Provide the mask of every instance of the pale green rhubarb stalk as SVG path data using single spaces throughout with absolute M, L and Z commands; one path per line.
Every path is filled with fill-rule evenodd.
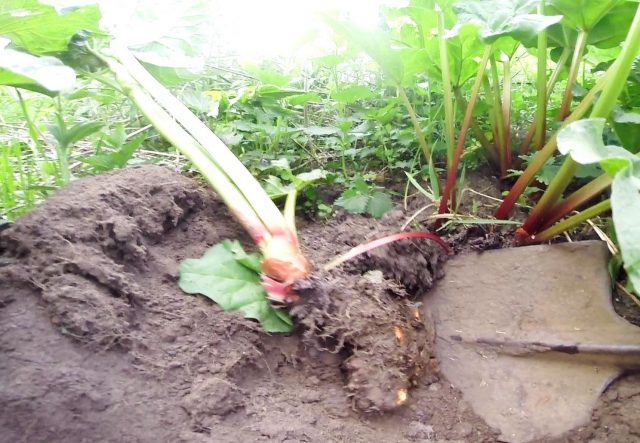
M 106 57 L 102 57 L 114 73 L 123 90 L 159 132 L 194 164 L 219 195 L 231 212 L 249 233 L 263 255 L 262 269 L 264 285 L 271 298 L 287 302 L 290 286 L 297 281 L 311 275 L 311 265 L 301 252 L 293 221 L 291 197 L 286 206 L 287 217 L 281 213 L 252 175 L 220 139 L 145 69 L 127 49 L 113 46 Z
M 293 289 L 294 283 L 311 275 L 312 267 L 300 250 L 295 224 L 295 210 L 296 190 L 290 191 L 282 214 L 250 173 L 220 139 L 215 136 L 203 123 L 149 73 L 144 68 L 128 50 L 114 45 L 106 55 L 99 55 L 115 75 L 123 91 L 137 106 L 158 132 L 191 161 L 215 190 L 234 216 L 248 232 L 262 253 L 262 284 L 270 299 L 281 302 L 292 302 L 299 298 Z M 359 246 L 355 255 L 352 250 L 348 257 L 342 256 L 341 262 L 389 242 L 409 238 L 423 238 L 435 241 L 446 251 L 446 244 L 438 237 L 429 233 L 404 232 Z
M 438 19 L 438 35 L 440 58 L 440 63 L 442 75 L 444 105 L 445 113 L 445 123 L 446 127 L 445 135 L 447 146 L 447 162 L 449 165 L 453 161 L 455 137 L 453 100 L 454 101 L 451 81 L 447 47 L 445 35 L 445 23 L 444 14 L 440 6 L 436 2 L 435 9 Z
M 440 201 L 438 212 L 440 214 L 447 213 L 449 200 L 452 196 L 456 183 L 457 171 L 464 148 L 466 137 L 473 118 L 473 110 L 475 107 L 478 95 L 483 81 L 485 70 L 493 49 L 493 45 L 486 45 L 483 55 L 478 67 L 478 72 L 472 90 L 470 100 L 467 106 L 462 124 L 453 156 L 453 161 L 447 165 L 447 175 L 445 188 Z
M 537 72 L 537 103 L 535 121 L 536 121 L 535 138 L 535 144 L 536 150 L 541 150 L 545 142 L 546 132 L 547 94 L 546 88 L 547 86 L 547 35 L 546 30 L 542 30 L 538 36 Z M 546 0 L 541 0 L 538 9 L 538 14 L 545 15 L 545 4 Z

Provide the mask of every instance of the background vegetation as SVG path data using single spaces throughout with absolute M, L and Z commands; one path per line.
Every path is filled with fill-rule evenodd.
M 321 37 L 325 53 L 306 60 L 275 58 L 247 63 L 211 50 L 213 37 L 202 29 L 216 12 L 203 8 L 190 16 L 190 48 L 206 47 L 210 50 L 186 53 L 198 66 L 159 69 L 149 57 L 145 65 L 231 148 L 277 202 L 293 187 L 300 191 L 300 208 L 311 217 L 327 217 L 337 208 L 381 218 L 392 206 L 393 199 L 416 191 L 440 207 L 436 227 L 443 228 L 442 220 L 486 223 L 487 213 L 478 212 L 481 203 L 459 212 L 460 193 L 471 169 L 495 179 L 506 197 L 495 217 L 501 220 L 513 215 L 514 205 L 532 213 L 516 235 L 523 242 L 548 240 L 587 222 L 618 251 L 610 219 L 612 198 L 609 185 L 628 176 L 626 200 L 633 207 L 637 194 L 637 154 L 640 147 L 640 66 L 634 18 L 639 5 L 636 0 L 579 1 L 547 0 L 488 1 L 412 0 L 402 6 L 382 8 L 377 28 L 364 28 L 334 13 L 322 16 L 328 32 Z M 123 93 L 123 88 L 92 54 L 99 30 L 87 25 L 83 32 L 54 36 L 48 42 L 26 42 L 10 26 L 19 8 L 45 8 L 47 14 L 87 21 L 97 11 L 70 1 L 6 0 L 0 8 L 0 86 L 0 167 L 0 216 L 12 221 L 72 179 L 142 163 L 163 164 L 187 174 L 196 170 L 162 138 Z M 624 274 L 619 253 L 611 269 L 631 290 L 638 264 L 629 262 Z M 573 143 L 580 135 L 557 130 L 582 117 L 592 117 L 582 128 L 570 125 L 567 130 L 590 132 L 590 138 L 576 148 Z M 151 1 L 145 7 L 159 20 L 172 14 Z M 638 239 L 625 230 L 622 255 Z M 621 227 L 639 213 L 618 211 Z M 334 199 L 319 195 L 322 188 L 338 190 Z M 69 78 L 63 67 L 74 67 L 78 77 Z M 115 7 L 102 6 L 102 15 L 114 14 Z M 616 145 L 626 153 L 603 151 Z M 22 69 L 27 63 L 37 68 L 28 72 Z M 584 160 L 583 152 L 598 152 Z M 617 159 L 614 167 L 606 159 Z

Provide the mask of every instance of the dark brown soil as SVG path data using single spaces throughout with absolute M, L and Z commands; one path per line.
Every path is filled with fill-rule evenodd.
M 225 313 L 204 298 L 185 295 L 176 286 L 178 263 L 187 257 L 198 257 L 210 246 L 228 237 L 248 241 L 220 203 L 193 181 L 161 168 L 146 166 L 74 182 L 0 234 L 0 442 L 209 442 L 298 441 L 321 442 L 494 441 L 497 434 L 472 412 L 457 390 L 439 376 L 431 352 L 433 333 L 430 321 L 420 316 L 419 299 L 442 275 L 442 254 L 425 242 L 405 241 L 371 253 L 330 273 L 319 273 L 299 288 L 309 301 L 292 309 L 301 326 L 291 336 L 265 334 L 255 323 L 236 314 Z M 317 265 L 359 243 L 397 230 L 408 215 L 396 210 L 379 222 L 364 217 L 340 216 L 327 223 L 300 227 L 304 251 Z M 562 441 L 631 441 L 640 437 L 640 382 L 630 377 L 608 391 L 590 426 L 574 432 Z M 408 398 L 401 408 L 397 404 L 406 390 Z

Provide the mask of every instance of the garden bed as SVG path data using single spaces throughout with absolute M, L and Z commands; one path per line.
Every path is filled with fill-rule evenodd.
M 431 350 L 433 328 L 420 312 L 418 301 L 443 274 L 444 258 L 430 244 L 406 241 L 375 252 L 305 284 L 311 301 L 292 310 L 300 325 L 292 335 L 269 335 L 239 314 L 225 313 L 203 297 L 183 294 L 176 284 L 178 264 L 185 258 L 200 256 L 206 248 L 224 239 L 239 239 L 247 246 L 250 240 L 210 191 L 189 179 L 162 168 L 147 166 L 76 181 L 0 234 L 0 387 L 0 440 L 9 442 L 118 441 L 250 442 L 255 441 L 471 441 L 496 441 L 498 433 L 486 425 L 439 372 Z M 304 253 L 317 265 L 366 240 L 397 231 L 408 216 L 398 209 L 379 220 L 343 214 L 325 223 L 308 223 L 299 228 Z M 640 380 L 631 376 L 615 384 L 603 397 L 590 425 L 572 432 L 558 441 L 629 441 L 640 436 Z M 399 391 L 409 392 L 405 404 L 396 408 Z

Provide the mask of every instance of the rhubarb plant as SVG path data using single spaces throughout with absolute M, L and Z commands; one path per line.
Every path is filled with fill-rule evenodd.
M 91 68 L 106 67 L 114 78 L 94 77 L 114 85 L 131 100 L 156 130 L 191 162 L 216 191 L 231 213 L 246 230 L 259 250 L 259 254 L 246 254 L 238 242 L 227 240 L 210 248 L 201 259 L 187 259 L 180 267 L 179 285 L 185 292 L 203 294 L 228 311 L 241 311 L 246 317 L 258 320 L 268 332 L 285 332 L 291 330 L 292 322 L 285 312 L 272 306 L 270 300 L 285 304 L 299 299 L 294 289 L 295 283 L 312 275 L 312 266 L 301 250 L 295 224 L 296 195 L 303 184 L 289 188 L 282 212 L 240 161 L 210 129 L 160 82 L 192 75 L 202 66 L 208 42 L 208 4 L 203 0 L 192 0 L 178 3 L 165 0 L 152 0 L 135 2 L 91 0 L 7 0 L 0 7 L 0 49 L 13 58 L 13 62 L 1 64 L 0 79 L 3 84 L 56 94 L 64 90 L 75 76 L 71 68 L 49 58 L 51 53 L 70 60 L 94 59 Z M 59 129 L 52 132 L 64 148 L 97 125 L 68 127 L 62 119 Z M 429 233 L 401 233 L 392 238 L 359 246 L 357 254 L 398 239 L 416 237 L 434 240 L 447 247 L 440 239 Z M 373 193 L 367 206 L 373 215 L 381 215 L 388 207 L 389 201 Z M 51 66 L 69 74 L 66 83 L 50 82 Z M 43 46 L 36 27 L 46 27 L 55 35 Z M 72 39 L 87 31 L 91 32 L 83 45 L 70 45 Z M 85 52 L 81 56 L 65 54 L 70 46 Z M 76 66 L 78 75 L 85 75 L 81 66 Z M 272 88 L 273 94 L 283 93 Z
M 0 80 L 5 84 L 54 94 L 66 89 L 75 77 L 74 71 L 49 55 L 64 53 L 75 35 L 83 31 L 93 31 L 93 37 L 85 48 L 113 73 L 119 89 L 134 102 L 139 110 L 159 132 L 195 165 L 251 236 L 261 253 L 259 269 L 256 256 L 243 254 L 237 244 L 227 242 L 213 247 L 199 262 L 188 261 L 182 266 L 180 284 L 188 292 L 203 292 L 226 309 L 243 311 L 247 317 L 257 318 L 268 331 L 286 331 L 292 325 L 285 314 L 274 309 L 267 301 L 267 297 L 284 302 L 292 300 L 291 286 L 294 282 L 309 275 L 312 267 L 300 250 L 294 222 L 295 192 L 291 193 L 285 207 L 285 213 L 281 212 L 250 173 L 220 139 L 161 84 L 144 66 L 148 67 L 162 77 L 167 73 L 195 72 L 201 66 L 206 42 L 207 3 L 197 0 L 176 4 L 167 1 L 139 2 L 125 7 L 123 2 L 98 2 L 50 0 L 41 2 L 10 0 L 0 5 L 0 35 L 3 39 L 3 50 L 13 59 L 3 63 Z M 55 84 L 48 76 L 56 73 L 53 68 L 68 74 Z M 53 33 L 50 40 L 40 38 L 37 28 L 47 28 Z

